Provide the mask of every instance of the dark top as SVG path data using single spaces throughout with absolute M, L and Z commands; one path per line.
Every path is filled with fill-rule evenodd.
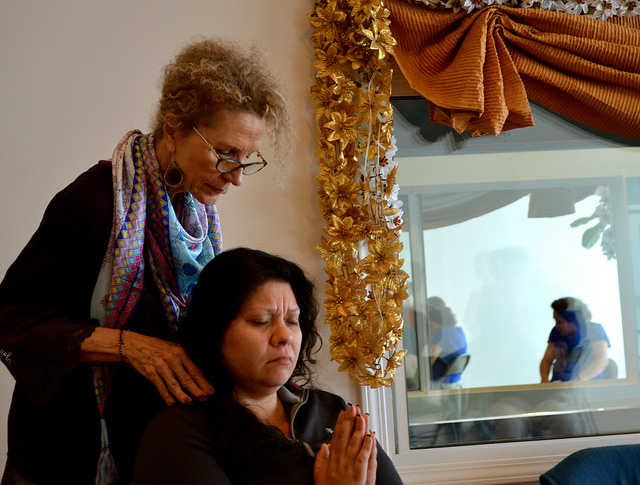
M 100 431 L 99 416 L 93 384 L 92 363 L 79 362 L 80 344 L 94 329 L 89 319 L 91 297 L 110 236 L 112 216 L 113 194 L 110 162 L 99 162 L 54 197 L 46 210 L 41 224 L 27 245 L 7 272 L 0 286 L 0 356 L 16 380 L 8 421 L 8 459 L 21 475 L 35 483 L 89 484 L 94 482 L 100 449 Z M 129 482 L 137 444 L 146 424 L 164 405 L 155 387 L 127 364 L 116 364 L 112 393 L 108 398 L 105 411 L 112 450 L 120 476 Z M 127 328 L 145 334 L 172 340 L 150 270 L 145 269 L 145 286 L 142 298 Z
M 440 346 L 442 350 L 440 354 L 432 366 L 432 377 L 433 381 L 437 381 L 443 378 L 445 372 L 447 367 L 455 357 L 467 352 L 467 343 L 464 331 L 461 327 L 455 326 L 443 327 L 436 331 L 431 344 Z M 462 375 L 459 373 L 444 377 L 443 383 L 454 383 L 460 381 Z
M 229 468 L 229 464 L 218 461 L 220 437 L 216 433 L 216 417 L 208 419 L 205 405 L 186 406 L 182 405 L 166 409 L 150 422 L 140 446 L 135 468 L 135 485 L 231 485 L 258 484 L 262 485 L 303 484 L 313 485 L 314 454 L 318 452 L 322 443 L 329 442 L 340 411 L 346 408 L 345 402 L 336 395 L 320 390 L 304 390 L 295 395 L 284 388 L 279 391 L 280 398 L 291 405 L 290 414 L 294 440 L 288 438 L 275 428 L 259 423 L 256 435 L 251 437 L 251 446 L 258 449 L 267 447 L 271 451 L 269 467 L 247 463 L 242 477 L 233 478 L 235 470 Z M 402 481 L 386 453 L 378 446 L 376 483 L 382 485 L 401 485 Z
M 610 344 L 607 334 L 601 324 L 592 322 L 578 327 L 578 332 L 572 337 L 566 337 L 560 334 L 555 327 L 551 330 L 548 342 L 554 345 L 554 360 L 552 381 L 570 381 L 589 365 L 592 363 L 595 358 L 591 346 L 591 342 L 606 341 L 608 348 Z M 600 379 L 604 378 L 604 371 L 594 378 L 595 379 Z

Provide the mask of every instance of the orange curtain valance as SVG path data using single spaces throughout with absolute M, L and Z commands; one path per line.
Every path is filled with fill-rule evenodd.
M 603 131 L 640 140 L 640 29 L 636 18 L 627 25 L 557 12 L 496 6 L 486 7 L 470 14 L 439 11 L 402 0 L 384 0 L 391 13 L 391 31 L 397 43 L 393 54 L 410 87 L 430 101 L 430 121 L 447 124 L 460 132 L 467 130 L 473 135 L 498 134 L 503 131 L 533 125 L 529 99 L 557 113 Z

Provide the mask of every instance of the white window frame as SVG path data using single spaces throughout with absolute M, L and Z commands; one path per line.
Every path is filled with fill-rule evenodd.
M 405 485 L 431 484 L 454 485 L 465 484 L 484 485 L 538 483 L 539 476 L 568 455 L 578 450 L 589 447 L 640 443 L 640 433 L 506 443 L 456 446 L 416 450 L 409 449 L 408 421 L 404 370 L 400 367 L 397 371 L 394 388 L 362 388 L 363 407 L 369 411 L 371 429 L 376 431 L 376 437 L 394 463 Z M 396 399 L 394 407 L 394 393 Z
M 640 433 L 636 433 L 474 445 L 461 445 L 415 450 L 410 450 L 404 367 L 399 367 L 393 387 L 374 389 L 363 387 L 361 391 L 362 403 L 370 414 L 371 427 L 377 438 L 396 466 L 405 484 L 465 484 L 482 485 L 539 483 L 539 476 L 571 453 L 589 447 L 640 443 Z M 554 162 L 552 156 L 541 157 L 541 152 L 500 153 L 457 156 L 455 161 L 441 157 L 399 158 L 401 169 L 398 173 L 398 182 L 401 187 L 416 185 L 505 181 L 505 173 L 513 180 L 540 179 L 540 173 L 553 174 L 552 178 L 570 178 L 576 176 L 576 164 L 590 168 L 589 176 L 601 177 L 622 176 L 640 176 L 640 168 L 637 163 L 640 148 L 632 147 L 565 151 L 562 155 L 573 162 L 559 167 Z M 518 164 L 513 164 L 514 156 L 518 159 Z

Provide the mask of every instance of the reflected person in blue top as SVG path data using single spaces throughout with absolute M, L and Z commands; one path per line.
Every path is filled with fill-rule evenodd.
M 445 370 L 450 362 L 456 357 L 467 352 L 467 340 L 463 329 L 457 325 L 457 320 L 451 309 L 447 306 L 442 298 L 436 297 L 431 297 L 427 300 L 428 306 L 428 318 L 430 333 L 430 351 L 432 382 L 437 385 L 447 385 L 454 384 L 460 381 L 461 373 L 454 374 L 444 377 Z
M 577 298 L 565 297 L 554 301 L 551 305 L 553 312 L 553 317 L 556 323 L 549 336 L 547 348 L 540 364 L 541 382 L 560 381 L 583 381 L 604 378 L 604 373 L 609 361 L 607 353 L 610 343 L 604 328 L 598 323 L 591 322 L 591 313 L 586 304 Z

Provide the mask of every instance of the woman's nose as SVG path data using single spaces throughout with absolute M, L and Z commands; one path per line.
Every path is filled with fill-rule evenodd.
M 243 178 L 242 169 L 238 169 L 228 173 L 224 174 L 224 177 L 228 180 L 235 186 L 239 186 L 242 184 Z
M 293 337 L 293 332 L 291 328 L 287 324 L 284 320 L 279 320 L 274 327 L 274 331 L 272 337 L 272 343 L 275 345 L 280 345 L 287 344 L 292 341 Z

